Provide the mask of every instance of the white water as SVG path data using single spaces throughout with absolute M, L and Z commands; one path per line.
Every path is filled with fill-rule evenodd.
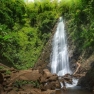
M 50 64 L 51 62 L 51 71 L 52 73 L 56 73 L 58 76 L 62 76 L 68 73 L 72 73 L 71 72 L 69 65 L 69 60 L 68 55 L 67 44 L 65 31 L 64 27 L 64 23 L 62 17 L 61 18 L 60 16 L 59 21 L 56 32 L 53 38 L 52 46 L 53 48 L 52 49 L 51 60 Z

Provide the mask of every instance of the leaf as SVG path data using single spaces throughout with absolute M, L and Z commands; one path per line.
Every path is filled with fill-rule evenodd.
M 3 37 L 5 39 L 3 40 L 7 40 L 11 38 L 13 38 L 9 35 L 7 35 Z

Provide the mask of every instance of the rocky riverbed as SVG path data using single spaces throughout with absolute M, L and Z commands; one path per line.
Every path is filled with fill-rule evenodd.
M 35 69 L 21 70 L 19 71 L 13 68 L 6 68 L 3 66 L 1 67 L 0 68 L 0 94 L 54 94 L 56 93 L 56 89 L 61 89 L 65 91 L 66 89 L 67 91 L 66 87 L 66 83 L 72 84 L 72 78 L 74 77 L 79 78 L 83 76 L 85 75 L 79 74 L 72 75 L 68 74 L 67 74 L 63 76 L 59 77 L 55 74 L 51 74 L 49 70 L 47 69 Z M 63 85 L 62 89 L 61 86 L 61 84 L 60 83 L 64 84 Z

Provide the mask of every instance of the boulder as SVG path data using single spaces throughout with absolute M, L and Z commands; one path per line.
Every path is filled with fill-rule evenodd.
M 24 71 L 19 71 L 19 73 L 17 73 L 11 76 L 11 83 L 12 83 L 16 80 L 27 80 L 31 81 L 29 80 L 33 81 L 37 81 L 40 77 L 41 75 L 38 70 L 22 70 Z
M 39 79 L 39 82 L 42 83 L 46 83 L 48 80 L 43 76 L 42 75 Z
M 51 77 L 52 75 L 52 74 L 48 69 L 44 69 L 43 72 L 44 77 L 47 78 Z
M 54 81 L 58 80 L 58 76 L 57 75 L 53 75 L 49 77 L 51 78 L 47 79 L 50 81 Z
M 47 87 L 42 84 L 40 86 L 40 90 L 42 91 L 46 91 L 47 89 Z
M 61 88 L 61 84 L 60 84 L 59 80 L 56 80 L 55 84 L 57 89 L 58 87 L 60 89 Z

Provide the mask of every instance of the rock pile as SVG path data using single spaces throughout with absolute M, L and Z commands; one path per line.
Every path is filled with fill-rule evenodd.
M 63 76 L 59 77 L 55 74 L 51 74 L 49 70 L 48 69 L 38 70 L 36 69 L 22 70 L 19 71 L 13 68 L 9 68 L 8 70 L 6 69 L 0 69 L 0 94 L 55 94 L 55 90 L 57 89 L 61 89 L 61 82 L 63 85 L 62 90 L 66 90 L 66 86 L 65 82 L 66 83 L 72 84 L 72 78 L 73 76 L 69 74 L 67 74 Z

